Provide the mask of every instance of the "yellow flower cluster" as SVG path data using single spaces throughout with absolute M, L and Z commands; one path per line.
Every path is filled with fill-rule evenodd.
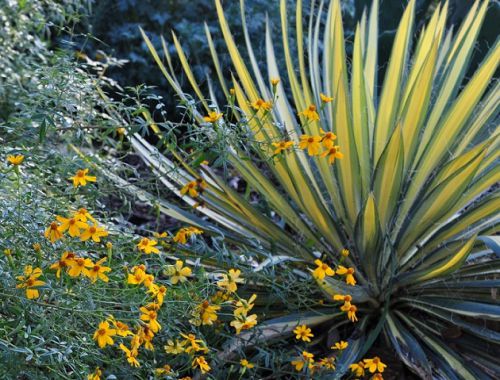
M 142 346 L 147 350 L 154 351 L 153 339 L 156 333 L 160 331 L 162 327 L 158 320 L 158 312 L 163 304 L 167 289 L 164 285 L 156 284 L 154 275 L 146 273 L 146 266 L 142 264 L 133 267 L 127 274 L 127 283 L 131 285 L 143 285 L 152 298 L 151 302 L 139 308 L 140 315 L 137 327 L 133 333 L 125 323 L 116 320 L 113 316 L 109 316 L 107 320 L 100 322 L 98 328 L 95 332 L 93 338 L 102 349 L 108 345 L 114 345 L 114 341 L 113 337 L 117 336 L 124 337 L 132 337 L 128 346 L 122 342 L 119 345 L 120 350 L 124 353 L 127 361 L 132 366 L 137 367 L 141 366 L 138 360 L 139 350 Z
M 334 140 L 338 137 L 332 132 L 326 132 L 321 129 L 321 135 L 309 135 L 305 134 L 300 136 L 299 148 L 303 150 L 307 150 L 309 156 L 319 156 L 323 158 L 328 158 L 328 162 L 331 166 L 335 161 L 335 159 L 342 159 L 344 155 L 340 151 L 340 146 L 334 144 Z M 292 141 L 284 140 L 276 142 L 272 143 L 272 145 L 275 149 L 273 154 L 276 155 L 289 150 L 296 144 Z M 324 150 L 321 152 L 323 146 Z
M 319 155 L 323 158 L 328 158 L 329 164 L 333 164 L 336 158 L 341 159 L 343 158 L 343 154 L 340 151 L 340 147 L 333 142 L 338 138 L 333 132 L 326 132 L 321 129 L 320 131 L 321 135 L 309 135 L 305 134 L 300 136 L 299 148 L 303 150 L 307 150 L 309 156 L 315 156 Z M 325 149 L 321 152 L 322 147 Z
M 198 235 L 203 233 L 202 229 L 192 226 L 184 227 L 179 229 L 176 234 L 172 237 L 168 236 L 166 232 L 161 233 L 154 233 L 154 236 L 160 239 L 170 239 L 174 242 L 178 244 L 186 244 L 189 238 L 194 235 Z M 156 246 L 158 245 L 158 241 L 153 239 L 144 237 L 139 242 L 136 247 L 142 252 L 146 254 L 150 254 L 152 253 L 159 254 L 160 250 Z M 167 246 L 166 242 L 163 242 L 162 245 Z
M 179 244 L 185 244 L 187 243 L 187 239 L 194 235 L 198 235 L 203 233 L 204 232 L 200 229 L 193 226 L 189 226 L 191 227 L 184 227 L 179 230 L 176 234 L 173 239 L 173 241 Z
M 197 338 L 196 335 L 190 333 L 188 334 L 180 333 L 180 335 L 183 339 L 168 340 L 167 344 L 164 348 L 166 353 L 173 355 L 178 355 L 184 353 L 192 355 L 191 365 L 193 369 L 199 368 L 202 374 L 208 373 L 211 369 L 204 355 L 199 355 L 199 353 L 205 354 L 209 351 L 206 343 L 202 340 Z
M 240 334 L 241 331 L 250 329 L 257 324 L 257 314 L 248 315 L 249 311 L 254 307 L 254 303 L 257 296 L 254 293 L 248 300 L 240 299 L 235 303 L 235 308 L 233 312 L 234 320 L 229 324 L 236 329 L 236 334 Z
M 218 317 L 217 312 L 222 308 L 218 305 L 211 305 L 209 301 L 205 300 L 196 307 L 192 314 L 193 318 L 190 321 L 190 323 L 196 326 L 205 325 L 213 325 L 214 322 L 217 321 Z
M 180 190 L 180 194 L 183 195 L 188 195 L 192 198 L 196 198 L 204 192 L 208 186 L 206 182 L 203 179 L 199 178 L 197 179 L 189 182 L 184 185 Z M 205 202 L 201 201 L 197 203 L 195 207 L 202 206 L 204 206 L 204 203 Z
M 290 363 L 295 367 L 295 371 L 301 371 L 307 369 L 311 374 L 320 369 L 333 370 L 335 369 L 335 363 L 336 357 L 332 355 L 321 359 L 316 363 L 314 359 L 314 355 L 306 351 L 303 351 L 301 356 Z M 298 325 L 293 331 L 296 340 L 307 342 L 309 343 L 314 336 L 311 329 L 306 325 Z M 340 352 L 348 347 L 348 343 L 344 341 L 338 341 L 330 349 Z
M 373 374 L 374 374 L 371 379 L 374 380 L 383 380 L 382 374 L 387 366 L 386 363 L 385 365 L 377 355 L 373 358 L 364 359 L 357 363 L 351 364 L 349 368 L 356 377 L 360 377 L 365 376 L 365 370 Z
M 57 221 L 53 221 L 46 229 L 44 235 L 51 243 L 63 238 L 63 234 L 67 231 L 71 237 L 79 237 L 81 241 L 93 240 L 95 242 L 100 242 L 102 237 L 106 237 L 109 233 L 103 228 L 98 225 L 96 221 L 85 208 L 81 208 L 75 212 L 68 218 L 60 216 L 56 216 Z M 92 224 L 86 222 L 90 220 Z
M 337 294 L 333 296 L 333 300 L 343 302 L 343 304 L 340 308 L 340 310 L 347 313 L 348 319 L 352 321 L 352 322 L 356 322 L 358 319 L 356 315 L 357 309 L 355 305 L 351 303 L 352 299 L 353 298 L 349 295 L 345 295 Z
M 106 257 L 102 258 L 95 263 L 89 258 L 78 257 L 74 252 L 68 251 L 64 251 L 59 260 L 52 264 L 49 268 L 56 271 L 56 277 L 60 278 L 61 273 L 64 269 L 70 277 L 76 277 L 83 276 L 89 278 L 92 282 L 96 282 L 99 279 L 105 282 L 110 281 L 106 273 L 110 272 L 111 268 L 103 265 L 107 259 Z
M 326 276 L 330 277 L 336 274 L 345 277 L 345 280 L 348 285 L 354 286 L 356 283 L 354 276 L 355 269 L 351 267 L 347 268 L 341 265 L 337 266 L 336 270 L 332 269 L 329 265 L 318 259 L 314 262 L 317 266 L 312 273 L 313 277 L 318 280 L 323 280 Z

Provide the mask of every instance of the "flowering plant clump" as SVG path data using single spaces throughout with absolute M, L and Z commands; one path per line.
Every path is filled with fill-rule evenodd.
M 86 202 L 86 195 L 76 189 L 78 201 L 55 215 L 43 216 L 55 206 L 45 208 L 44 201 L 40 203 L 43 213 L 38 212 L 27 240 L 35 243 L 22 242 L 33 254 L 27 255 L 19 243 L 21 235 L 4 248 L 4 254 L 0 261 L 9 275 L 3 285 L 3 291 L 15 298 L 33 302 L 25 303 L 27 310 L 37 307 L 43 314 L 51 310 L 53 316 L 65 314 L 79 325 L 80 349 L 88 353 L 80 359 L 69 358 L 79 373 L 87 373 L 87 379 L 101 379 L 108 375 L 129 373 L 120 361 L 137 370 L 137 376 L 175 376 L 210 373 L 213 367 L 219 365 L 215 354 L 220 343 L 220 334 L 229 336 L 250 330 L 258 324 L 258 315 L 251 312 L 257 297 L 254 293 L 248 300 L 239 296 L 239 287 L 246 285 L 242 269 L 229 268 L 226 272 L 217 272 L 213 278 L 206 275 L 200 266 L 191 261 L 190 245 L 204 230 L 192 227 L 182 227 L 170 233 L 156 232 L 144 237 L 118 233 L 116 227 L 105 222 L 106 213 L 95 214 Z M 4 167 L 12 182 L 11 195 L 21 211 L 26 213 L 25 199 L 18 197 L 26 183 L 33 180 L 31 161 L 30 157 L 14 166 L 6 157 Z M 51 327 L 61 336 L 69 337 L 72 322 Z M 97 178 L 78 187 L 103 186 Z M 8 314 L 15 304 L 6 300 L 1 308 Z M 184 259 L 165 256 L 175 254 L 177 248 L 183 252 Z M 71 338 L 67 344 L 78 345 Z M 56 208 L 64 204 L 64 196 Z M 74 185 L 69 181 L 61 187 Z M 253 367 L 248 363 L 246 371 Z M 55 319 L 46 323 L 57 323 Z M 68 374 L 77 373 L 70 369 Z

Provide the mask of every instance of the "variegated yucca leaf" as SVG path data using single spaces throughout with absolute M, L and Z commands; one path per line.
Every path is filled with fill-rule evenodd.
M 487 379 L 500 373 L 494 352 L 500 350 L 500 338 L 494 323 L 500 319 L 500 307 L 491 290 L 499 287 L 500 260 L 471 262 L 470 255 L 487 249 L 477 235 L 494 235 L 498 230 L 499 194 L 494 185 L 499 182 L 498 157 L 499 135 L 496 126 L 500 98 L 499 83 L 493 78 L 500 61 L 500 41 L 496 42 L 472 76 L 465 78 L 476 39 L 488 8 L 488 1 L 472 1 L 469 13 L 458 30 L 446 29 L 448 3 L 438 5 L 428 23 L 420 31 L 415 28 L 415 0 L 410 0 L 397 29 L 383 81 L 378 76 L 377 43 L 379 3 L 375 0 L 357 25 L 350 57 L 346 53 L 340 1 L 311 1 L 311 17 L 304 24 L 302 0 L 296 0 L 296 25 L 289 25 L 290 13 L 286 0 L 281 0 L 281 36 L 273 35 L 268 20 L 263 20 L 266 35 L 255 37 L 247 33 L 243 0 L 241 10 L 246 46 L 236 46 L 219 0 L 214 1 L 227 50 L 218 52 L 207 26 L 206 32 L 216 76 L 199 79 L 208 82 L 207 92 L 190 69 L 189 60 L 175 34 L 172 39 L 189 86 L 183 88 L 174 71 L 166 40 L 160 54 L 143 30 L 143 37 L 162 73 L 181 99 L 187 101 L 186 91 L 197 95 L 200 107 L 194 116 L 200 128 L 215 128 L 203 122 L 203 116 L 214 110 L 225 114 L 233 111 L 237 120 L 246 120 L 253 142 L 246 152 L 236 145 L 229 147 L 229 164 L 283 221 L 278 224 L 207 165 L 193 165 L 189 155 L 177 146 L 161 151 L 138 135 L 129 136 L 132 146 L 159 177 L 163 184 L 191 207 L 202 199 L 204 206 L 189 212 L 164 202 L 163 212 L 257 253 L 301 259 L 293 265 L 302 269 L 313 262 L 320 251 L 327 262 L 338 264 L 342 248 L 351 250 L 346 264 L 355 268 L 358 284 L 352 288 L 335 279 L 318 285 L 323 294 L 351 293 L 360 309 L 361 320 L 350 342 L 352 347 L 342 363 L 338 363 L 338 379 L 347 368 L 346 362 L 360 359 L 380 333 L 386 336 L 403 362 L 422 378 Z M 319 157 L 310 157 L 298 148 L 274 158 L 271 143 L 288 138 L 297 143 L 301 134 L 318 135 L 321 129 L 335 132 L 344 157 L 332 166 Z M 272 339 L 277 331 L 285 335 L 290 333 L 289 319 L 268 320 L 257 333 L 242 340 Z M 346 321 L 327 303 L 305 318 L 312 323 L 332 325 Z M 181 194 L 180 188 L 201 176 L 209 186 L 197 199 Z M 248 104 L 260 98 L 275 101 L 270 113 L 256 115 Z M 296 114 L 312 104 L 320 109 L 320 121 L 308 122 Z M 253 45 L 265 46 L 267 64 L 263 67 L 257 62 Z M 221 67 L 219 54 L 229 54 L 233 67 Z M 215 99 L 213 79 L 217 79 L 225 99 Z M 320 92 L 334 97 L 334 101 L 321 107 Z M 450 346 L 446 331 L 451 327 L 459 329 Z M 161 129 L 145 114 L 154 132 L 161 135 Z M 273 92 L 272 77 L 281 80 Z M 226 108 L 233 98 L 237 107 Z M 274 44 L 281 38 L 279 53 Z M 216 124 L 223 129 L 228 120 Z

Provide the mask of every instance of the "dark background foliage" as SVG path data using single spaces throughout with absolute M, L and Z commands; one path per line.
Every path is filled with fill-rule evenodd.
M 97 39 L 79 41 L 86 53 L 93 59 L 100 48 L 120 59 L 125 59 L 129 61 L 124 67 L 115 69 L 108 74 L 124 86 L 135 86 L 142 83 L 157 86 L 157 93 L 162 95 L 169 111 L 174 109 L 176 101 L 166 82 L 150 56 L 139 32 L 139 27 L 143 28 L 159 48 L 162 34 L 170 43 L 172 29 L 178 36 L 191 62 L 193 70 L 197 78 L 203 78 L 211 73 L 211 60 L 204 29 L 204 21 L 209 25 L 218 52 L 223 52 L 224 42 L 218 27 L 217 17 L 213 0 L 100 0 L 93 3 L 87 27 L 89 31 Z M 280 34 L 279 1 L 257 0 L 246 0 L 247 22 L 250 35 L 255 37 L 254 48 L 259 59 L 264 62 L 264 43 L 259 44 L 264 34 L 265 15 L 268 14 L 275 32 Z M 382 77 L 390 52 L 395 32 L 401 15 L 407 3 L 407 0 L 381 0 L 379 16 L 380 20 L 380 42 L 379 63 Z M 494 23 L 500 17 L 500 2 L 493 0 L 480 37 L 471 71 L 477 66 L 489 46 L 495 41 L 498 29 Z M 352 40 L 353 31 L 365 8 L 371 6 L 371 0 L 342 0 L 346 37 Z M 240 6 L 238 0 L 224 0 L 223 5 L 236 41 L 239 46 L 245 45 L 241 28 Z M 457 28 L 472 4 L 470 0 L 450 0 L 449 24 Z M 422 27 L 439 1 L 435 0 L 417 0 L 417 30 Z M 228 55 L 221 55 L 221 64 L 227 67 L 229 63 Z M 294 17 L 293 7 L 295 1 L 289 1 L 290 17 Z M 305 17 L 309 8 L 309 1 L 305 1 Z M 182 69 L 178 63 L 175 67 L 182 76 Z M 175 57 L 174 47 L 170 45 L 172 55 Z M 281 35 L 277 34 L 276 42 L 281 40 Z M 294 20 L 288 20 L 292 26 Z

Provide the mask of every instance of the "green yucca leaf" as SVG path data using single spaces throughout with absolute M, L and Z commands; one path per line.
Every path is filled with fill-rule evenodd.
M 382 230 L 378 213 L 373 194 L 370 194 L 362 211 L 359 215 L 355 228 L 355 236 L 357 248 L 360 253 L 361 266 L 362 266 L 371 282 L 375 284 L 377 280 L 376 265 L 377 265 L 376 256 L 370 253 L 379 251 L 383 247 Z
M 228 143 L 228 165 L 249 184 L 246 192 L 255 191 L 277 217 L 273 218 L 230 186 L 216 170 L 204 165 L 198 166 L 181 146 L 168 146 L 164 153 L 138 136 L 129 136 L 132 146 L 168 189 L 191 207 L 201 200 L 207 205 L 188 212 L 168 202 L 162 202 L 162 212 L 233 241 L 236 252 L 251 249 L 257 257 L 256 270 L 288 264 L 302 278 L 310 273 L 317 257 L 333 266 L 341 263 L 354 269 L 357 284 L 351 287 L 338 277 L 317 281 L 318 293 L 330 299 L 334 294 L 351 294 L 359 307 L 360 323 L 347 329 L 344 313 L 287 316 L 266 322 L 255 333 L 246 333 L 227 347 L 253 346 L 257 340 L 289 335 L 291 327 L 306 321 L 341 329 L 351 336 L 349 349 L 338 362 L 336 376 L 340 377 L 354 360 L 358 361 L 382 330 L 404 363 L 423 379 L 439 374 L 445 378 L 487 378 L 497 368 L 479 348 L 481 340 L 498 350 L 498 335 L 487 329 L 481 330 L 481 322 L 499 320 L 500 311 L 490 289 L 497 285 L 500 261 L 473 262 L 475 255 L 492 255 L 477 235 L 495 236 L 499 231 L 498 160 L 500 140 L 496 120 L 500 106 L 499 83 L 493 78 L 500 62 L 500 40 L 495 44 L 469 81 L 465 79 L 474 45 L 488 8 L 488 1 L 475 1 L 457 32 L 447 30 L 448 2 L 436 7 L 424 28 L 414 31 L 415 1 L 410 1 L 399 23 L 383 82 L 378 80 L 378 1 L 373 1 L 369 14 L 365 11 L 356 28 L 350 57 L 346 52 L 340 0 L 311 2 L 311 18 L 304 23 L 301 0 L 295 4 L 295 26 L 289 23 L 290 11 L 285 0 L 280 0 L 281 36 L 274 35 L 266 19 L 264 39 L 249 35 L 244 12 L 244 1 L 240 1 L 245 46 L 236 45 L 220 0 L 214 2 L 226 50 L 217 52 L 207 26 L 205 30 L 216 74 L 202 86 L 194 76 L 181 43 L 174 35 L 173 44 L 190 86 L 202 108 L 194 111 L 197 132 L 202 134 L 243 128 L 250 141 Z M 297 145 L 301 135 L 319 135 L 321 131 L 334 132 L 344 157 L 330 166 L 324 157 L 311 157 L 299 148 L 275 155 L 271 143 L 290 139 Z M 175 76 L 167 44 L 162 39 L 166 65 L 147 36 L 142 32 L 149 50 L 167 80 L 184 102 L 188 99 Z M 462 351 L 453 351 L 441 337 L 441 332 L 456 322 L 464 332 L 457 344 Z M 208 182 L 208 188 L 196 199 L 179 193 L 182 187 L 199 177 Z M 203 123 L 203 115 L 214 109 L 235 116 L 210 125 Z M 250 104 L 260 98 L 274 102 L 270 111 L 257 113 Z M 321 120 L 309 120 L 299 113 L 314 104 Z M 265 43 L 265 65 L 260 64 L 253 47 Z M 218 80 L 226 99 L 216 99 L 213 80 Z M 227 54 L 231 61 L 231 68 L 222 67 L 218 54 Z M 498 250 L 497 238 L 482 238 L 486 244 Z M 334 97 L 334 102 L 322 104 L 320 92 Z M 146 117 L 154 132 L 161 136 L 163 131 Z M 344 247 L 351 251 L 346 259 L 339 254 Z M 273 77 L 281 80 L 274 89 L 269 83 Z M 275 49 L 281 37 L 282 50 Z
M 385 327 L 385 332 L 389 338 L 400 359 L 409 367 L 422 378 L 427 379 L 431 379 L 431 365 L 423 349 L 415 336 L 409 331 L 395 318 L 394 319 L 389 312 L 387 319 L 387 323 Z
M 399 107 L 401 87 L 402 87 L 403 77 L 409 54 L 413 27 L 415 1 L 411 0 L 403 15 L 397 31 L 389 64 L 385 78 L 380 100 L 379 109 L 384 111 L 377 113 L 377 117 L 374 137 L 373 154 L 374 162 L 377 162 L 394 128 L 397 112 Z

